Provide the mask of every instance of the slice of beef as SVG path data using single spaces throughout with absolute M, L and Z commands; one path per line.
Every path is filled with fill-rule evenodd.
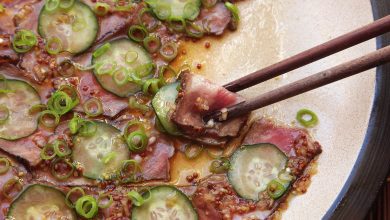
M 227 90 L 222 87 L 212 83 L 201 76 L 192 74 L 186 72 L 181 74 L 180 78 L 181 82 L 181 89 L 178 96 L 176 110 L 173 114 L 173 120 L 185 135 L 191 138 L 207 144 L 218 145 L 224 144 L 229 138 L 237 136 L 240 130 L 245 123 L 247 118 L 247 116 L 240 117 L 235 119 L 228 120 L 222 123 L 217 122 L 210 126 L 203 121 L 204 116 L 213 111 L 228 107 L 241 102 L 245 100 L 238 95 Z
M 149 146 L 152 151 L 145 157 L 143 159 L 141 165 L 142 176 L 143 180 L 161 180 L 168 181 L 170 176 L 169 173 L 169 169 L 170 165 L 169 160 L 173 155 L 175 150 L 172 143 L 166 139 L 161 137 L 157 137 L 156 142 L 150 146 Z
M 199 24 L 204 27 L 209 34 L 220 35 L 222 34 L 227 27 L 231 19 L 231 12 L 225 7 L 224 3 L 217 3 L 216 5 L 211 8 L 208 8 L 202 7 L 200 14 L 195 23 Z

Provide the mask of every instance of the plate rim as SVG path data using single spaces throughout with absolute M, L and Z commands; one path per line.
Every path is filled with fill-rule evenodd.
M 348 178 L 342 189 L 331 206 L 326 213 L 323 219 L 327 220 L 340 219 L 364 219 L 376 198 L 379 191 L 385 181 L 386 177 L 390 170 L 390 147 L 388 143 L 390 136 L 390 90 L 385 86 L 390 87 L 390 63 L 377 68 L 376 73 L 375 94 L 368 126 L 364 141 L 360 151 L 358 157 Z M 390 14 L 390 1 L 384 0 L 370 0 L 375 20 Z M 390 45 L 390 32 L 388 34 L 381 36 L 376 39 L 377 49 L 389 45 Z

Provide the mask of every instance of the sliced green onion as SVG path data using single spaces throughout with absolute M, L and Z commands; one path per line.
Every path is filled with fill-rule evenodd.
M 134 160 L 125 160 L 124 162 L 123 160 L 122 168 L 120 172 L 121 182 L 124 183 L 137 182 L 139 179 L 137 175 L 140 172 L 141 168 L 138 162 Z
M 137 67 L 135 71 L 137 76 L 140 77 L 145 77 L 151 75 L 153 71 L 155 67 L 156 67 L 154 63 L 146 63 L 148 64 L 141 65 Z
M 72 6 L 73 8 L 73 6 L 75 2 L 75 0 L 60 0 L 60 2 L 59 7 L 63 9 L 70 9 Z
M 72 151 L 66 142 L 65 142 L 61 140 L 55 140 L 54 143 L 52 143 L 55 154 L 59 157 L 64 157 L 69 155 L 73 152 Z
M 169 4 L 160 2 L 155 3 L 158 4 L 155 8 L 154 11 L 157 17 L 161 20 L 167 20 L 171 15 L 171 8 Z
M 74 102 L 79 99 L 78 93 L 75 87 L 70 85 L 63 85 L 57 90 L 60 91 L 64 92 L 69 95 Z
M 32 31 L 23 29 L 21 30 L 20 30 L 14 35 L 13 42 L 13 49 L 18 53 L 25 53 L 32 49 L 37 43 L 37 38 L 36 36 Z
M 7 107 L 4 105 L 0 105 L 0 124 L 1 124 L 5 123 L 8 119 L 10 114 L 9 111 L 8 107 Z
M 115 71 L 112 75 L 113 81 L 119 86 L 125 85 L 128 82 L 129 76 L 130 75 L 128 70 L 126 68 L 122 67 Z
M 226 7 L 232 14 L 231 26 L 233 30 L 236 30 L 240 19 L 239 14 L 239 10 L 237 6 L 229 2 L 225 2 L 225 5 Z
M 153 53 L 157 52 L 160 48 L 161 46 L 161 42 L 160 38 L 156 35 L 150 35 L 145 38 L 144 37 L 143 43 L 145 48 L 149 53 Z
M 76 98 L 74 97 L 70 97 L 70 95 L 69 94 L 65 92 L 67 88 L 68 89 L 73 87 L 66 87 L 68 88 L 62 87 L 63 91 L 59 90 L 58 90 L 54 93 L 53 94 L 48 101 L 47 105 L 49 110 L 55 112 L 60 116 L 65 114 L 74 108 L 79 102 L 77 95 L 76 94 Z
M 115 7 L 115 11 L 126 12 L 127 12 L 131 11 L 132 7 L 131 5 L 116 5 Z
M 203 27 L 193 22 L 187 22 L 187 25 L 185 27 L 186 32 L 188 36 L 196 38 L 202 38 L 204 36 L 204 32 Z
M 172 29 L 172 31 L 178 32 L 182 32 L 184 31 L 186 27 L 186 23 L 184 19 L 180 19 L 182 20 L 168 20 L 168 24 L 170 29 Z
M 85 29 L 87 26 L 87 24 L 84 18 L 82 17 L 77 16 L 75 20 L 72 24 L 72 29 L 74 32 L 78 32 Z
M 104 45 L 100 47 L 93 53 L 93 57 L 96 58 L 101 56 L 109 50 L 110 50 L 111 46 L 111 44 L 109 43 L 105 43 Z
M 81 124 L 83 120 L 84 119 L 81 119 L 76 113 L 73 118 L 69 121 L 68 126 L 72 134 L 76 134 L 81 126 Z
M 37 105 L 33 105 L 29 110 L 29 114 L 32 115 L 43 111 L 47 109 L 47 106 L 43 104 L 35 104 Z
M 104 209 L 108 208 L 112 205 L 113 201 L 113 199 L 112 195 L 111 195 L 107 193 L 102 193 L 104 194 L 100 194 L 97 201 L 98 207 Z M 104 199 L 105 201 L 105 199 L 109 201 L 107 202 L 102 202 Z
M 9 159 L 5 157 L 0 157 L 0 175 L 2 175 L 8 172 L 11 166 Z
M 14 177 L 10 179 L 5 183 L 4 184 L 2 188 L 2 192 L 4 197 L 8 199 L 12 199 L 12 198 L 16 197 L 17 193 L 18 194 L 21 190 L 22 192 L 23 186 L 20 179 L 16 177 Z M 12 192 L 13 190 L 17 190 L 16 191 L 13 195 Z
M 55 55 L 62 51 L 62 42 L 60 38 L 56 37 L 51 37 L 46 44 L 46 46 L 45 47 L 47 52 L 52 55 Z
M 65 202 L 67 206 L 71 208 L 75 208 L 75 206 L 74 202 L 72 202 L 71 198 L 72 194 L 77 193 L 75 192 L 80 192 L 81 196 L 80 197 L 86 196 L 85 195 L 85 194 L 84 190 L 80 187 L 75 187 L 71 189 L 66 195 Z
M 100 99 L 93 97 L 86 101 L 83 105 L 84 112 L 90 117 L 95 117 L 100 115 L 103 114 L 103 106 L 100 100 Z
M 202 5 L 207 8 L 211 8 L 211 7 L 215 6 L 218 1 L 219 0 L 201 0 Z
M 117 153 L 115 152 L 111 152 L 109 153 L 102 158 L 103 163 L 106 164 L 107 164 L 113 160 L 117 155 Z
M 184 153 L 186 157 L 186 158 L 190 159 L 194 159 L 198 157 L 201 153 L 203 150 L 203 146 L 200 146 L 196 144 L 191 143 L 193 144 L 188 144 L 185 146 Z
M 94 9 L 95 13 L 99 16 L 103 16 L 107 14 L 109 12 L 110 6 L 109 4 L 102 2 L 97 2 L 95 5 Z
M 139 25 L 134 25 L 130 27 L 128 34 L 129 38 L 134 41 L 139 43 L 143 41 L 147 36 L 148 35 L 148 31 L 143 27 Z
M 158 92 L 159 88 L 160 80 L 158 79 L 153 78 L 151 79 L 147 79 L 143 85 L 142 89 L 145 94 L 147 94 L 151 92 L 152 94 L 156 94 Z
M 136 97 L 132 96 L 129 99 L 129 107 L 132 109 L 137 109 L 143 111 L 141 112 L 146 112 L 150 111 L 150 110 L 149 106 L 142 104 L 141 104 L 137 101 Z
M 115 70 L 117 66 L 117 63 L 114 61 L 108 61 L 97 64 L 96 68 L 96 72 L 98 75 L 102 75 L 106 74 L 111 75 Z
M 131 64 L 135 62 L 138 58 L 138 53 L 134 51 L 128 51 L 125 56 L 125 59 L 126 63 Z
M 60 116 L 55 112 L 50 110 L 46 110 L 42 112 L 41 112 L 38 121 L 39 119 L 40 124 L 48 128 L 52 128 L 56 127 L 59 123 L 60 119 Z
M 138 206 L 138 207 L 141 206 L 151 198 L 151 192 L 149 190 L 141 195 L 136 191 L 133 190 L 129 192 L 128 193 L 127 195 L 130 200 L 131 200 L 133 205 Z M 147 196 L 144 195 L 146 194 Z
M 183 13 L 184 17 L 189 20 L 193 20 L 198 17 L 200 10 L 198 6 L 196 4 L 192 3 L 188 3 L 184 6 Z
M 230 166 L 230 161 L 226 158 L 221 158 L 219 159 L 213 160 L 209 168 L 210 172 L 213 173 L 218 174 L 225 173 L 229 170 Z
M 313 127 L 318 124 L 318 118 L 316 114 L 312 111 L 307 109 L 302 109 L 297 112 L 296 119 L 302 126 L 307 127 Z
M 98 205 L 96 200 L 93 196 L 87 195 L 80 198 L 76 201 L 75 208 L 77 213 L 81 216 L 88 219 L 93 218 L 98 212 Z
M 5 11 L 5 6 L 4 8 L 3 4 L 0 3 L 0 13 L 6 12 Z
M 56 10 L 59 6 L 60 4 L 60 0 L 46 0 L 45 7 L 46 10 L 48 11 L 52 11 Z
M 171 61 L 176 58 L 178 51 L 178 47 L 176 43 L 172 42 L 164 44 L 163 44 L 161 48 L 160 49 L 160 55 L 167 61 Z
M 60 64 L 58 70 L 59 74 L 64 77 L 69 77 L 74 75 L 75 73 L 75 67 L 70 60 L 67 60 L 61 63 Z
M 159 21 L 153 17 L 153 16 L 152 12 L 150 8 L 144 8 L 142 9 L 141 9 L 138 15 L 138 22 L 149 31 L 152 31 L 156 29 L 159 24 Z M 146 20 L 147 19 L 152 19 L 153 21 L 153 22 Z M 147 17 L 145 20 L 144 17 L 147 16 Z
M 78 129 L 80 135 L 85 137 L 89 137 L 93 136 L 96 132 L 97 130 L 97 126 L 95 122 L 87 120 L 83 120 L 80 124 L 80 126 L 79 131 Z
M 53 160 L 51 164 L 51 173 L 56 179 L 60 180 L 64 180 L 70 177 L 73 173 L 75 169 L 74 165 L 64 158 L 57 158 Z M 61 171 L 65 169 L 67 169 L 65 173 L 64 173 Z M 60 171 L 58 171 L 59 168 L 63 169 Z
M 53 144 L 46 144 L 42 149 L 40 153 L 40 155 L 41 159 L 45 160 L 49 160 L 53 159 L 56 155 L 56 152 L 55 152 Z
M 167 84 L 175 82 L 177 78 L 177 72 L 169 65 L 162 65 L 161 67 L 160 65 L 159 74 L 160 86 L 163 86 Z
M 145 131 L 145 127 L 143 123 L 140 121 L 136 120 L 132 120 L 128 122 L 124 130 L 124 136 L 127 137 L 131 132 L 139 130 L 144 131 Z
M 268 183 L 267 188 L 267 192 L 270 197 L 274 199 L 277 199 L 281 197 L 286 191 L 288 187 L 286 187 L 284 183 L 283 185 L 279 180 L 275 179 Z
M 126 137 L 126 142 L 130 150 L 130 151 L 134 152 L 139 153 L 144 151 L 148 145 L 148 138 L 144 131 L 139 130 L 131 133 Z

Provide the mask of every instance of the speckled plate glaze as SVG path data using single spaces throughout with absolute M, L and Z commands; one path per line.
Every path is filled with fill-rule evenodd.
M 319 157 L 317 171 L 306 194 L 295 197 L 290 201 L 288 210 L 283 213 L 283 219 L 363 219 L 387 173 L 390 161 L 390 148 L 385 140 L 390 138 L 390 106 L 389 95 L 390 78 L 389 66 L 363 73 L 259 110 L 255 114 L 259 116 L 266 115 L 286 124 L 294 124 L 296 112 L 303 107 L 315 111 L 320 119 L 319 125 L 309 131 L 323 145 L 323 152 Z M 390 2 L 386 0 L 346 0 L 342 1 L 332 0 L 251 0 L 238 3 L 242 20 L 238 32 L 230 33 L 218 40 L 210 39 L 201 40 L 211 42 L 211 48 L 207 49 L 194 45 L 199 43 L 186 43 L 187 51 L 186 61 L 191 65 L 202 64 L 202 68 L 197 72 L 222 85 L 232 80 L 302 51 L 371 22 L 375 18 L 389 14 Z M 376 44 L 375 40 L 364 43 L 292 72 L 241 92 L 244 97 L 249 98 L 317 72 L 367 53 L 384 44 L 386 39 L 381 40 Z

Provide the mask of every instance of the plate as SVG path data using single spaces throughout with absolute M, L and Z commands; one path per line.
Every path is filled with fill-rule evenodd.
M 283 214 L 283 219 L 363 219 L 388 171 L 390 160 L 390 149 L 385 142 L 390 136 L 390 101 L 390 91 L 385 89 L 390 85 L 390 75 L 383 74 L 390 71 L 389 65 L 375 69 L 363 73 L 304 94 L 256 111 L 255 116 L 271 116 L 282 123 L 294 124 L 296 112 L 302 108 L 312 109 L 319 116 L 320 124 L 309 132 L 323 145 L 323 152 L 320 156 L 317 165 L 317 174 L 312 178 L 312 182 L 306 194 L 292 198 L 288 209 Z M 196 43 L 189 42 L 185 44 L 187 53 L 186 60 L 192 66 L 198 66 L 197 72 L 222 85 L 235 79 L 343 34 L 371 22 L 376 18 L 389 14 L 390 2 L 383 0 L 372 1 L 364 0 L 306 0 L 302 1 L 286 0 L 258 0 L 239 2 L 242 21 L 238 31 L 227 35 L 220 39 L 208 38 Z M 390 38 L 382 38 L 377 41 L 371 40 L 322 60 L 241 92 L 244 97 L 249 98 L 349 60 L 356 58 L 388 43 Z M 210 49 L 198 46 L 210 41 Z

